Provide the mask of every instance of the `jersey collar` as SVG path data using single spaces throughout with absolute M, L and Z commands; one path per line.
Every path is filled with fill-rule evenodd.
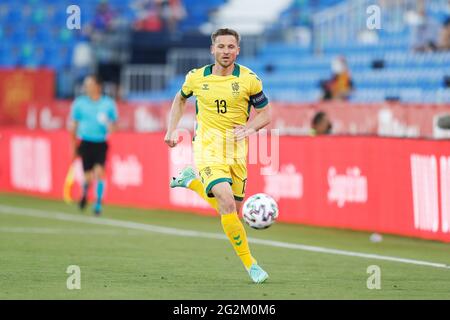
M 211 65 L 206 66 L 204 70 L 204 77 L 205 77 L 212 74 L 212 69 L 214 65 L 215 64 L 211 64 Z M 235 63 L 234 66 L 234 68 L 232 74 L 233 76 L 238 77 L 240 76 L 240 68 L 239 64 Z

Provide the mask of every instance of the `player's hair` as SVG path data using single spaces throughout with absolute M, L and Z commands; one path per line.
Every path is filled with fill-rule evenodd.
M 232 29 L 226 28 L 222 28 L 218 29 L 214 32 L 211 35 L 211 40 L 212 44 L 214 44 L 216 39 L 218 36 L 227 35 L 231 35 L 235 37 L 238 44 L 240 43 L 240 36 L 238 32 Z
M 85 77 L 87 78 L 91 78 L 98 84 L 96 85 L 103 86 L 103 80 L 99 74 L 90 74 Z

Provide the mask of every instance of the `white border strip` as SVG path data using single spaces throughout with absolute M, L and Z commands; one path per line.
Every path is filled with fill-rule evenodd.
M 118 227 L 164 234 L 179 236 L 227 240 L 227 237 L 223 234 L 205 232 L 158 226 L 128 221 L 99 217 L 76 215 L 58 211 L 45 211 L 36 209 L 16 207 L 0 205 L 0 213 L 51 219 L 64 221 L 68 221 Z M 250 243 L 282 248 L 295 249 L 305 251 L 364 258 L 424 266 L 439 268 L 450 269 L 450 265 L 425 261 L 395 257 L 364 253 L 333 249 L 321 247 L 276 241 L 253 238 L 249 238 Z

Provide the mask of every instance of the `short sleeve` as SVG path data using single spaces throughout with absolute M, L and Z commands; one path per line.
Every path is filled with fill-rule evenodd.
M 268 100 L 263 91 L 263 87 L 262 82 L 257 76 L 256 74 L 252 73 L 250 73 L 250 103 L 257 109 L 265 107 L 268 103 Z
M 80 101 L 78 97 L 77 99 L 75 99 L 71 106 L 70 119 L 77 122 L 81 121 L 81 114 Z
M 109 118 L 112 122 L 116 122 L 118 119 L 118 114 L 117 105 L 115 101 L 111 99 L 109 111 Z
M 193 82 L 194 74 L 196 69 L 193 69 L 186 75 L 184 83 L 183 82 L 182 88 L 180 92 L 181 94 L 184 98 L 188 98 L 192 96 L 193 94 L 194 85 Z

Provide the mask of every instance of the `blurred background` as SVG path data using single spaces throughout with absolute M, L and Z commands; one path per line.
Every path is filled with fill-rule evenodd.
M 0 5 L 0 67 L 3 87 L 7 86 L 0 107 L 0 124 L 27 124 L 31 128 L 59 128 L 64 122 L 63 118 L 51 122 L 53 116 L 65 114 L 62 101 L 71 99 L 80 94 L 82 78 L 88 73 L 97 72 L 105 79 L 105 92 L 128 105 L 145 103 L 147 112 L 153 120 L 145 125 L 135 125 L 121 121 L 122 130 L 159 131 L 165 126 L 155 115 L 160 107 L 168 104 L 181 86 L 185 73 L 191 69 L 212 62 L 209 50 L 211 32 L 220 27 L 234 28 L 242 34 L 241 52 L 238 62 L 251 68 L 263 81 L 266 93 L 272 101 L 286 107 L 281 113 L 295 114 L 291 117 L 280 116 L 276 123 L 287 134 L 309 134 L 312 117 L 320 109 L 326 110 L 334 124 L 332 132 L 339 134 L 379 134 L 383 135 L 440 137 L 446 135 L 435 128 L 429 110 L 434 114 L 450 101 L 450 3 L 446 0 L 282 0 L 278 1 L 260 0 L 131 0 L 84 0 L 68 1 L 38 0 L 3 0 Z M 47 90 L 33 90 L 33 82 L 20 82 L 20 90 L 12 90 L 12 70 L 28 71 L 28 78 L 33 73 L 49 74 Z M 80 10 L 80 29 L 68 29 L 71 13 L 67 8 L 74 3 Z M 411 106 L 410 111 L 420 106 L 420 114 L 414 122 L 408 112 L 398 108 L 398 104 Z M 328 107 L 331 103 L 363 107 L 351 112 Z M 42 100 L 47 104 L 43 125 L 39 120 Z M 389 108 L 379 108 L 387 103 Z M 36 108 L 30 110 L 30 102 Z M 424 110 L 424 104 L 432 109 Z M 368 105 L 375 107 L 366 111 Z

